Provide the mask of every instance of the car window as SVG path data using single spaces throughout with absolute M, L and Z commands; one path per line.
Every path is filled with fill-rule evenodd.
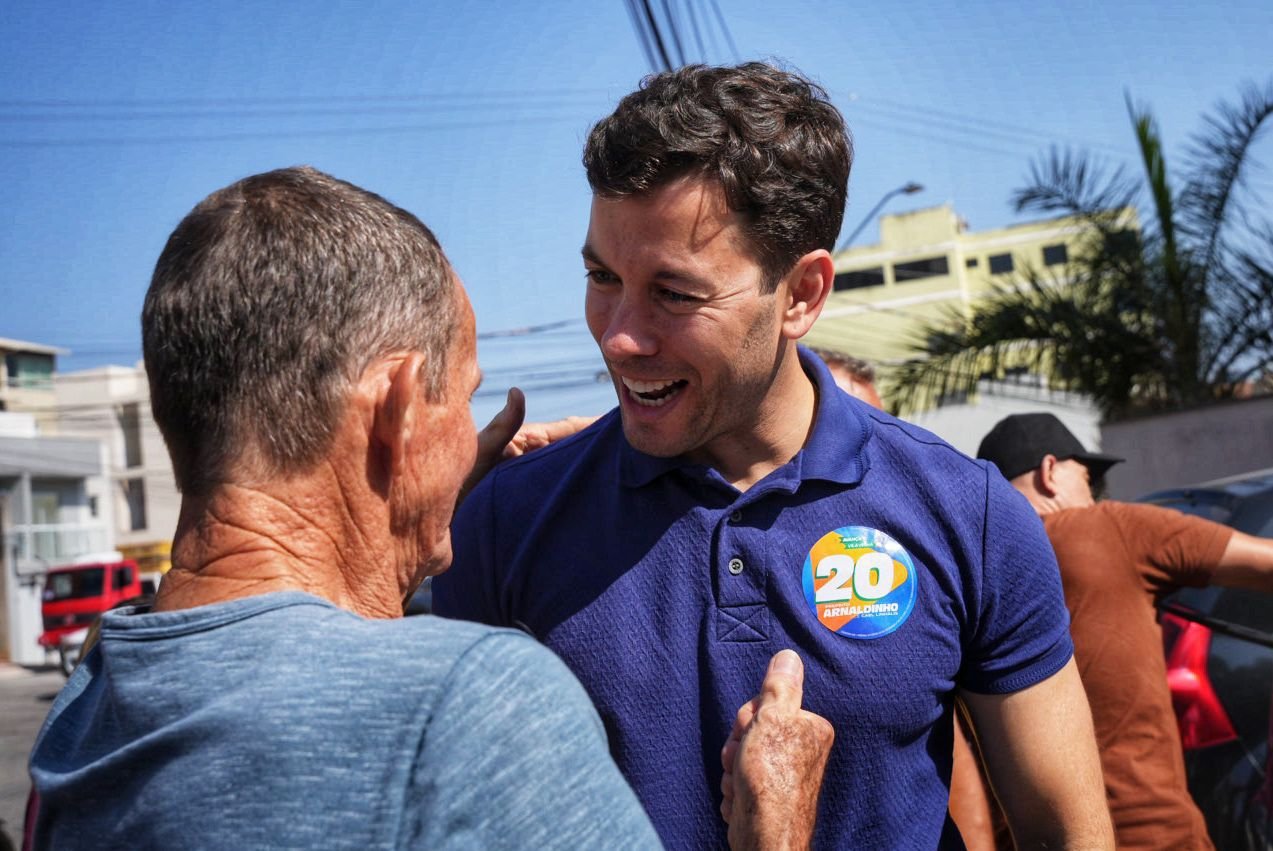
M 1233 513 L 1233 509 L 1230 503 L 1224 500 L 1216 501 L 1181 495 L 1151 501 L 1153 504 L 1228 525 Z
M 1265 495 L 1258 497 L 1251 497 L 1240 501 L 1233 511 L 1230 524 L 1242 532 L 1261 537 L 1273 537 L 1273 495 Z
M 101 596 L 105 577 L 105 570 L 101 568 L 90 568 L 80 570 L 49 574 L 43 596 L 44 601 L 56 601 Z
M 1150 502 L 1232 526 L 1245 533 L 1263 537 L 1273 537 L 1273 493 L 1262 491 L 1254 495 L 1238 496 L 1214 491 L 1196 490 L 1169 494 Z M 1273 596 L 1250 590 L 1213 587 L 1203 588 L 1186 588 L 1169 595 L 1165 600 L 1171 604 L 1181 605 L 1218 624 L 1236 627 L 1240 630 L 1254 630 L 1265 636 L 1273 637 Z

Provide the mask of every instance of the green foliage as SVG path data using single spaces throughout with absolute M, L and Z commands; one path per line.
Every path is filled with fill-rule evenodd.
M 979 379 L 1023 368 L 1045 377 L 1052 386 L 1089 395 L 1107 420 L 1139 411 L 1177 408 L 1232 394 L 1239 383 L 1266 374 L 1273 365 L 1273 226 L 1252 201 L 1243 178 L 1256 166 L 1250 152 L 1273 108 L 1273 84 L 1245 87 L 1239 104 L 1220 104 L 1193 140 L 1181 189 L 1173 189 L 1158 128 L 1148 109 L 1127 100 L 1144 172 L 1136 180 L 1120 169 L 1107 173 L 1087 154 L 1055 149 L 1032 164 L 1028 184 L 1013 194 L 1016 211 L 1073 217 L 1084 233 L 1059 277 L 1027 267 L 1020 287 L 1000 285 L 968 315 L 952 310 L 941 322 L 924 329 L 912 345 L 920 354 L 893 371 L 888 391 L 901 411 L 913 410 L 973 391 Z M 1147 194 L 1154 214 L 1141 231 L 1129 228 L 1130 207 Z

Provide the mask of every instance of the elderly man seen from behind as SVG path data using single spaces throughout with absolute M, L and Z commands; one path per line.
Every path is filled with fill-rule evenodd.
M 553 655 L 519 632 L 425 618 L 401 619 L 403 602 L 425 577 L 447 569 L 452 555 L 448 527 L 460 487 L 478 449 L 468 401 L 478 383 L 474 319 L 467 297 L 431 232 L 416 217 L 353 185 L 303 167 L 249 177 L 208 197 L 177 226 L 159 260 L 143 311 L 143 340 L 154 414 L 168 445 L 183 500 L 172 563 L 151 610 L 124 609 L 105 615 L 99 641 L 56 700 L 31 757 L 36 798 L 27 832 L 33 847 L 260 848 L 646 848 L 658 846 L 650 824 L 607 753 L 606 736 L 582 688 Z M 751 766 L 777 765 L 792 786 L 818 781 L 826 747 L 775 748 L 770 722 L 807 730 L 827 723 L 799 710 L 800 663 L 784 653 L 758 699 L 775 707 L 741 732 L 739 794 L 745 801 L 741 843 L 776 834 L 763 811 L 772 799 L 785 824 L 791 802 L 778 795 L 753 806 L 769 779 Z M 776 760 L 744 759 L 750 743 Z

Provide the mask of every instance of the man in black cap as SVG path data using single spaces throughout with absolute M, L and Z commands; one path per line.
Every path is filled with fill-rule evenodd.
M 1009 415 L 983 438 L 977 457 L 992 461 L 1041 516 L 1060 568 L 1078 667 L 1091 705 L 1118 848 L 1212 848 L 1202 817 L 1187 791 L 1181 746 L 1168 688 L 1153 600 L 1182 586 L 1237 585 L 1273 593 L 1273 540 L 1249 536 L 1222 525 L 1157 506 L 1096 500 L 1105 471 L 1124 459 L 1088 451 L 1052 413 Z

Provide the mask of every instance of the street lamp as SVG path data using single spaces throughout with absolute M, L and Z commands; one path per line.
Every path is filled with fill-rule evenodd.
M 866 215 L 857 226 L 835 249 L 837 253 L 846 249 L 887 202 L 895 196 L 903 194 L 914 194 L 924 190 L 923 186 L 914 182 L 909 182 L 904 185 L 887 192 Z

